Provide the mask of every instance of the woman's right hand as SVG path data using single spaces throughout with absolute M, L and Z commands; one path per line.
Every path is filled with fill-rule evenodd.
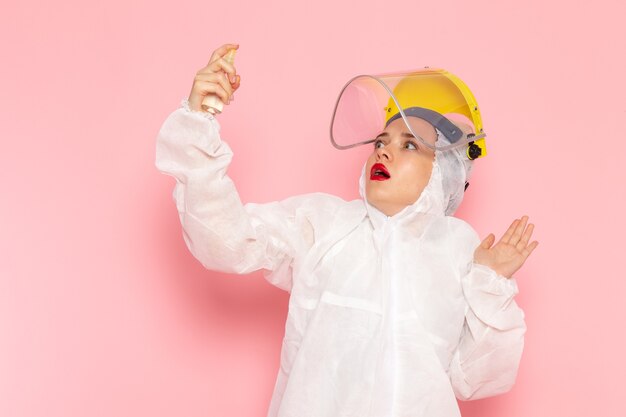
M 240 83 L 240 76 L 236 74 L 235 66 L 222 59 L 230 49 L 238 49 L 239 44 L 225 44 L 215 50 L 212 54 L 208 64 L 197 72 L 194 80 L 188 100 L 190 109 L 196 111 L 203 111 L 202 106 L 202 101 L 207 95 L 216 94 L 224 104 L 229 104 L 232 99 L 234 91 L 238 90 Z

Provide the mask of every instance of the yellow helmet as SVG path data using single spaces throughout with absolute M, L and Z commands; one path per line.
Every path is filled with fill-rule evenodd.
M 472 123 L 477 133 L 483 133 L 482 121 L 479 108 L 476 99 L 465 83 L 459 78 L 443 69 L 434 69 L 426 68 L 408 74 L 399 81 L 393 90 L 396 100 L 390 97 L 386 109 L 385 125 L 396 118 L 401 117 L 398 103 L 405 113 L 413 113 L 409 110 L 416 107 L 431 110 L 445 116 L 450 113 L 460 114 L 468 118 Z M 485 138 L 482 138 L 469 143 L 467 150 L 469 159 L 486 156 Z

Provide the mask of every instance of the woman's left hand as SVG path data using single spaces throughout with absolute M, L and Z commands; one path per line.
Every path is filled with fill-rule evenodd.
M 528 244 L 528 243 L 535 225 L 530 224 L 526 227 L 528 216 L 522 216 L 521 220 L 517 219 L 513 222 L 500 241 L 492 247 L 496 236 L 490 233 L 477 248 L 474 253 L 474 262 L 484 265 L 489 267 L 501 275 L 509 278 L 521 267 L 527 258 L 538 245 L 538 240 Z

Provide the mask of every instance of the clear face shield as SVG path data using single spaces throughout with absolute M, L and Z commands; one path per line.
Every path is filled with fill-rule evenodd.
M 472 93 L 462 80 L 442 69 L 425 68 L 411 72 L 375 75 L 360 75 L 351 79 L 341 90 L 332 116 L 330 137 L 333 146 L 342 150 L 374 142 L 389 124 L 395 120 L 402 118 L 407 129 L 420 143 L 434 151 L 442 151 L 464 147 L 470 160 L 486 155 L 485 139 L 479 108 Z M 441 131 L 449 143 L 438 141 L 433 145 L 415 133 L 408 120 L 409 117 L 417 117 L 425 120 Z M 471 121 L 476 133 L 466 133 L 454 122 L 444 115 L 448 114 L 462 115 Z

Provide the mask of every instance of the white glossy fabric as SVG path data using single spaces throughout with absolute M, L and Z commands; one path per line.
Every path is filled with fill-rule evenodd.
M 278 374 L 268 417 L 447 417 L 460 416 L 456 399 L 477 399 L 509 391 L 515 380 L 525 332 L 524 314 L 513 299 L 518 291 L 515 280 L 502 277 L 486 266 L 473 263 L 473 251 L 481 241 L 471 226 L 457 218 L 446 215 L 440 166 L 436 158 L 429 184 L 415 203 L 390 218 L 364 201 L 364 174 L 360 180 L 361 199 L 349 201 L 323 193 L 301 195 L 266 204 L 241 203 L 234 184 L 226 174 L 233 152 L 219 136 L 220 123 L 209 114 L 189 111 L 185 100 L 165 121 L 157 138 L 156 167 L 177 180 L 173 194 L 183 229 L 183 237 L 191 253 L 209 270 L 242 274 L 260 270 L 270 283 L 291 293 Z

